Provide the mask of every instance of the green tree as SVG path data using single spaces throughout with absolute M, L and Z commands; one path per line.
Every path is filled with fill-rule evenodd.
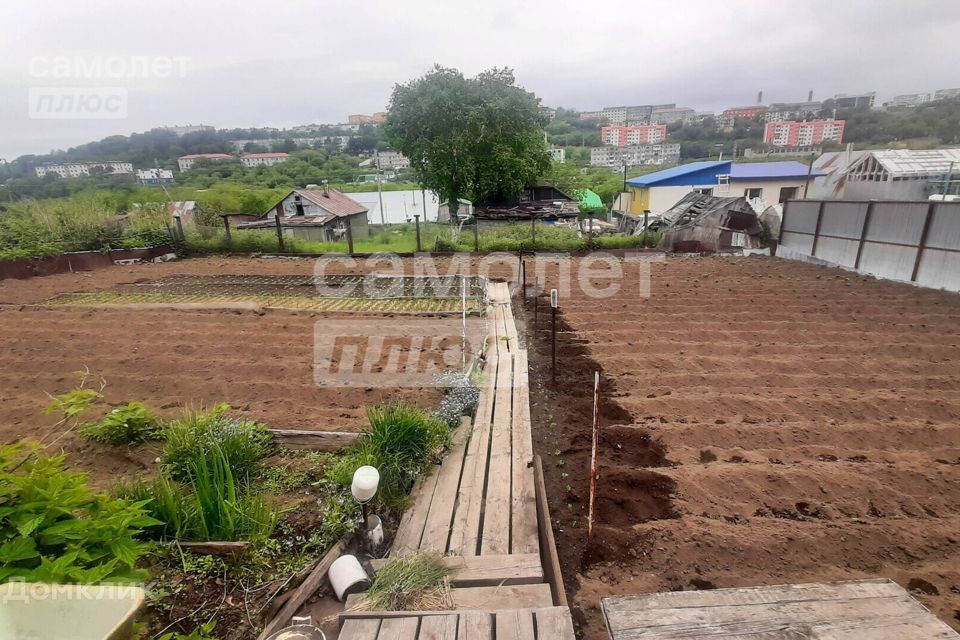
M 516 85 L 512 70 L 494 68 L 480 74 L 475 78 L 466 78 L 459 70 L 438 66 L 424 76 L 395 87 L 391 98 L 385 131 L 388 141 L 410 159 L 413 168 L 424 186 L 439 193 L 443 201 L 454 202 L 465 197 L 475 201 L 511 200 L 530 182 L 547 170 L 551 164 L 546 154 L 543 127 L 546 119 L 540 115 L 537 97 Z

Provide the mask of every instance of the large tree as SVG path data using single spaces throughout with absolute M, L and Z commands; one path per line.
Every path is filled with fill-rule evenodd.
M 526 184 L 534 180 L 549 168 L 550 162 L 546 154 L 543 127 L 547 120 L 540 114 L 538 99 L 531 93 L 516 85 L 512 70 L 495 68 L 481 73 L 475 78 L 466 78 L 457 70 L 437 66 L 424 76 L 395 87 L 391 98 L 385 130 L 388 141 L 410 159 L 424 186 L 437 192 L 443 201 L 456 202 L 460 197 L 478 201 L 508 201 L 516 197 Z

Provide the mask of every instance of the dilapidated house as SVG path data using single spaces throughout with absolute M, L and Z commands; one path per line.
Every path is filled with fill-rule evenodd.
M 292 191 L 272 207 L 259 220 L 237 224 L 237 229 L 274 229 L 278 216 L 283 234 L 305 240 L 325 242 L 345 240 L 348 226 L 354 239 L 366 238 L 368 234 L 368 209 L 348 196 L 323 184 L 322 190 L 296 189 Z
M 662 214 L 663 227 L 659 248 L 667 251 L 686 252 L 718 252 L 761 247 L 763 240 L 763 228 L 757 215 L 744 197 L 719 197 L 691 192 Z

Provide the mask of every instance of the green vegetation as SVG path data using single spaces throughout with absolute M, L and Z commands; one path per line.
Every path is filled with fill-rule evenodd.
M 99 422 L 81 425 L 79 431 L 84 437 L 97 442 L 114 445 L 131 444 L 159 439 L 160 435 L 160 421 L 142 402 L 133 402 L 112 410 Z
M 449 428 L 443 421 L 411 404 L 398 402 L 368 409 L 368 419 L 371 427 L 358 444 L 347 451 L 344 456 L 327 474 L 331 481 L 343 487 L 349 487 L 355 470 L 360 466 L 369 465 L 376 467 L 380 473 L 380 482 L 377 499 L 389 505 L 395 505 L 402 501 L 409 492 L 416 477 L 430 464 L 436 461 L 449 441 Z
M 189 633 L 185 634 L 177 632 L 165 633 L 156 640 L 217 640 L 217 638 L 213 633 L 216 626 L 216 621 L 212 621 L 199 626 Z
M 389 559 L 377 573 L 370 588 L 364 595 L 359 608 L 380 611 L 397 611 L 440 610 L 450 608 L 450 587 L 449 578 L 453 571 L 444 564 L 442 555 L 438 553 L 424 553 L 399 556 Z
M 85 474 L 66 471 L 63 467 L 64 456 L 47 457 L 36 450 L 26 450 L 17 444 L 0 447 L 0 582 L 18 578 L 28 581 L 62 583 L 91 583 L 137 581 L 145 576 L 136 566 L 137 561 L 146 551 L 146 546 L 135 538 L 142 530 L 160 523 L 147 515 L 143 502 L 130 502 L 95 493 L 88 487 Z
M 193 412 L 167 425 L 163 430 L 164 445 L 162 460 L 175 478 L 182 480 L 192 477 L 209 456 L 221 452 L 229 463 L 231 475 L 244 482 L 255 474 L 266 454 L 270 438 L 265 426 L 251 421 L 246 421 L 227 415 L 229 404 L 219 404 L 209 410 Z
M 411 160 L 413 169 L 425 186 L 439 194 L 441 201 L 456 203 L 463 196 L 472 201 L 513 200 L 525 186 L 538 178 L 549 166 L 543 138 L 544 119 L 539 112 L 538 100 L 534 94 L 516 86 L 512 70 L 494 68 L 481 73 L 475 78 L 466 78 L 459 70 L 437 66 L 423 77 L 395 86 L 389 106 L 389 115 L 385 128 L 386 139 Z

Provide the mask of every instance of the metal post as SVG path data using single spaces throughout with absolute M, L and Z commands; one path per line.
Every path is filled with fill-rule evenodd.
M 916 282 L 921 264 L 921 262 L 926 246 L 932 221 L 937 205 L 935 202 L 931 202 L 928 207 L 920 239 L 918 244 L 917 253 L 911 276 L 911 282 Z
M 230 225 L 229 221 L 229 217 L 223 216 L 224 227 L 225 229 L 225 234 L 227 242 L 230 243 L 232 240 Z
M 814 233 L 814 237 L 811 249 L 811 257 L 816 257 L 816 251 L 819 239 L 825 202 L 821 201 L 819 204 L 817 216 Z
M 347 221 L 348 223 L 346 229 L 346 234 L 348 246 L 348 254 L 352 255 L 354 252 L 354 245 L 352 233 L 352 225 L 350 222 L 349 217 Z
M 551 348 L 552 374 L 551 380 L 554 385 L 556 382 L 556 315 L 559 304 L 558 289 L 552 289 L 550 293 L 551 315 Z
M 536 250 L 536 218 L 534 214 L 531 214 L 532 234 L 532 248 L 535 253 Z
M 948 168 L 945 178 L 942 193 L 943 196 L 949 195 L 949 191 L 951 182 L 954 163 L 955 162 L 951 161 Z
M 593 213 L 589 213 L 588 234 L 588 247 L 591 248 L 593 247 L 593 239 L 594 241 L 593 232 Z
M 281 224 L 279 212 L 275 212 L 275 221 L 276 231 L 278 239 L 278 248 L 280 252 L 284 252 L 284 242 Z
M 539 290 L 539 278 L 535 277 L 534 303 L 535 310 L 534 317 L 534 328 L 535 331 L 538 326 Z
M 860 265 L 864 246 L 869 231 L 870 223 L 875 202 L 872 199 L 868 204 L 865 214 L 854 265 L 854 269 L 858 270 Z
M 644 227 L 643 246 L 645 249 L 648 245 L 648 236 L 649 230 L 648 226 L 649 222 L 649 210 L 645 208 L 644 213 Z
M 466 277 L 461 273 L 462 305 L 462 363 L 463 371 L 466 372 L 466 351 L 467 315 L 467 284 Z
M 592 427 L 592 444 L 589 492 L 588 529 L 588 538 L 591 538 L 593 534 L 595 497 L 598 472 L 599 427 L 599 371 L 595 371 L 594 384 L 594 401 Z
M 808 190 L 811 178 L 812 173 L 812 169 L 815 157 L 815 154 L 811 153 L 810 160 L 808 166 L 808 170 L 804 187 L 804 199 L 806 199 L 808 194 Z
M 527 297 L 526 276 L 525 262 L 521 258 L 520 265 L 521 272 L 522 294 L 522 299 L 525 303 Z
M 416 251 L 419 252 L 421 251 L 421 240 L 419 220 L 419 215 L 414 213 L 416 236 Z
M 479 240 L 479 234 L 478 230 L 479 222 L 474 216 L 474 223 L 473 228 L 475 251 L 479 253 L 480 249 Z
M 375 159 L 377 170 L 377 181 L 379 205 L 380 208 L 381 224 L 385 226 L 385 214 L 382 195 L 382 174 L 378 150 L 375 149 Z

